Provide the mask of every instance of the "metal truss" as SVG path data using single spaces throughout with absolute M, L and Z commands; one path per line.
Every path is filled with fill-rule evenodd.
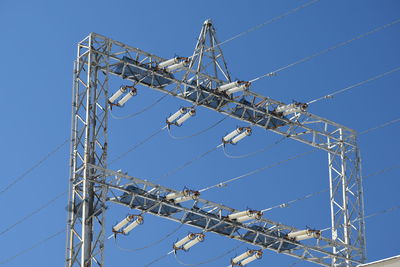
M 199 198 L 178 204 L 166 199 L 166 195 L 173 193 L 178 193 L 178 191 L 156 184 L 116 171 L 106 169 L 92 164 L 87 164 L 89 169 L 99 177 L 106 177 L 106 182 L 100 182 L 95 179 L 91 180 L 95 184 L 108 187 L 108 196 L 107 201 L 141 211 L 142 216 L 145 214 L 154 215 L 201 229 L 203 233 L 215 233 L 266 249 L 298 258 L 325 266 L 331 266 L 331 261 L 335 261 L 336 266 L 359 265 L 359 261 L 347 258 L 346 250 L 361 250 L 322 236 L 318 239 L 314 239 L 300 242 L 288 238 L 287 233 L 299 230 L 294 227 L 289 226 L 263 218 L 245 223 L 239 223 L 228 219 L 228 215 L 240 211 L 223 205 Z M 331 252 L 331 247 L 342 247 L 346 249 L 335 253 Z
M 78 53 L 74 68 L 74 79 L 72 111 L 72 136 L 70 170 L 70 179 L 69 208 L 67 239 L 66 266 L 104 266 L 103 252 L 104 248 L 104 217 L 106 194 L 106 187 L 92 183 L 94 173 L 85 166 L 90 163 L 106 168 L 107 146 L 108 92 L 108 59 L 107 55 L 109 47 L 107 40 L 98 40 L 91 34 L 78 44 Z M 105 181 L 105 177 L 95 177 L 99 181 Z
M 293 251 L 298 251 L 302 246 L 302 253 L 281 252 L 327 266 L 354 266 L 356 262 L 363 262 L 365 258 L 365 245 L 362 182 L 360 160 L 355 131 L 346 127 L 303 110 L 284 115 L 276 110 L 286 104 L 254 92 L 248 89 L 232 94 L 221 93 L 217 88 L 231 81 L 221 49 L 217 44 L 215 31 L 210 20 L 204 23 L 193 56 L 184 59 L 179 68 L 169 70 L 158 66 L 165 59 L 98 34 L 92 33 L 78 45 L 78 56 L 75 68 L 72 131 L 70 198 L 70 207 L 67 255 L 67 265 L 91 266 L 95 264 L 103 267 L 104 231 L 104 216 L 105 198 L 110 185 L 105 176 L 95 175 L 88 169 L 89 163 L 106 169 L 107 141 L 108 75 L 111 74 L 132 82 L 136 88 L 139 85 L 165 93 L 189 102 L 193 107 L 202 106 L 250 124 L 276 133 L 328 152 L 329 166 L 332 239 L 323 245 L 318 244 L 312 248 L 297 244 Z M 327 253 L 320 257 L 314 257 L 316 252 Z M 331 255 L 326 251 L 332 250 Z

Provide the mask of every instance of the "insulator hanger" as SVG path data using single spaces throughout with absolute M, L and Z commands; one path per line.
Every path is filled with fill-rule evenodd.
M 189 249 L 198 243 L 204 241 L 205 235 L 202 233 L 190 233 L 182 239 L 173 244 L 173 248 L 175 252 L 178 250 L 188 251 Z
M 263 215 L 263 212 L 255 210 L 249 210 L 251 209 L 243 211 L 234 213 L 228 215 L 228 219 L 233 221 L 240 222 L 244 222 L 250 220 L 260 220 Z
M 231 260 L 231 264 L 232 266 L 236 265 L 240 266 L 244 266 L 253 261 L 257 259 L 261 259 L 263 254 L 262 250 L 261 249 L 259 250 L 248 250 L 245 252 L 232 259 Z
M 307 229 L 306 230 L 302 230 L 291 232 L 287 234 L 288 239 L 295 241 L 300 241 L 313 238 L 319 239 L 321 235 L 321 230 Z
M 144 220 L 142 215 L 137 215 L 131 214 L 133 215 L 129 215 L 111 229 L 114 234 L 114 236 L 115 238 L 117 234 L 122 234 L 126 235 L 136 227 L 139 225 L 144 223 Z M 130 222 L 131 222 L 128 226 L 124 227 Z
M 187 201 L 191 200 L 195 200 L 199 198 L 200 196 L 200 192 L 195 190 L 185 189 L 183 191 L 174 193 L 169 193 L 171 194 L 166 195 L 165 199 L 171 201 L 176 204 Z
M 228 134 L 222 138 L 222 141 L 223 145 L 228 144 L 226 143 L 235 144 L 247 136 L 251 135 L 252 131 L 251 127 L 238 127 L 238 128 Z
M 181 108 L 169 117 L 166 120 L 167 126 L 169 129 L 171 124 L 172 125 L 180 126 L 188 119 L 196 114 L 196 111 L 194 107 L 190 108 L 185 107 L 181 107 Z
M 124 105 L 129 99 L 136 95 L 137 95 L 137 90 L 134 86 L 124 85 L 126 86 L 121 86 L 119 90 L 117 91 L 109 98 L 108 103 L 109 103 L 111 108 L 114 106 L 118 106 L 120 107 Z M 130 91 L 116 103 L 114 103 L 119 97 L 127 91 L 127 89 L 130 89 Z

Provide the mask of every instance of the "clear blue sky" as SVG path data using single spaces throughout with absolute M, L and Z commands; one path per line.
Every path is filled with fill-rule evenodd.
M 0 65 L 2 102 L 0 106 L 2 151 L 1 156 L 2 175 L 0 189 L 4 187 L 70 136 L 72 63 L 76 55 L 76 43 L 93 31 L 165 58 L 191 55 L 203 21 L 212 18 L 221 42 L 236 34 L 307 2 L 274 0 L 256 1 L 28 1 L 1 0 L 0 5 L 0 24 L 2 61 Z M 335 1 L 321 0 L 316 4 L 222 46 L 232 77 L 248 80 L 399 18 L 400 2 L 395 0 L 375 0 Z M 314 59 L 281 72 L 278 76 L 261 80 L 253 85 L 252 90 L 284 102 L 311 100 L 400 66 L 400 23 Z M 225 188 L 207 192 L 203 197 L 239 209 L 251 208 L 262 209 L 326 188 L 328 184 L 327 153 L 318 152 L 236 182 Z M 376 126 L 399 117 L 399 93 L 400 71 L 311 106 L 310 112 L 360 131 Z M 216 145 L 224 134 L 242 123 L 230 118 L 203 135 L 185 140 L 173 140 L 164 132 L 111 167 L 144 179 L 152 180 Z M 65 145 L 61 150 L 0 197 L 1 220 L 0 232 L 66 189 L 68 182 L 69 145 Z M 178 189 L 188 186 L 193 188 L 207 186 L 310 149 L 307 145 L 288 140 L 266 152 L 246 159 L 229 159 L 217 151 L 163 181 L 163 185 Z M 50 206 L 0 236 L 0 262 L 66 226 L 67 197 L 62 197 Z M 168 96 L 165 101 L 140 116 L 125 120 L 110 120 L 109 153 L 111 159 L 161 127 L 166 117 L 185 103 Z M 359 138 L 364 176 L 399 163 L 399 123 L 369 133 Z M 400 254 L 398 245 L 400 212 L 396 211 L 366 219 L 367 257 L 370 261 Z M 265 214 L 267 218 L 300 228 L 307 227 L 324 228 L 330 226 L 329 201 L 326 193 L 282 209 L 278 209 Z M 367 215 L 399 204 L 399 168 L 365 179 L 365 211 Z M 158 245 L 139 252 L 120 251 L 112 241 L 106 242 L 106 266 L 142 266 L 170 250 L 172 242 L 192 229 L 184 226 L 175 235 Z M 60 266 L 64 265 L 65 235 L 60 235 L 9 262 L 4 266 Z M 145 224 L 121 239 L 119 245 L 125 248 L 141 247 L 164 236 L 176 228 L 177 224 L 147 215 Z M 209 234 L 206 241 L 181 257 L 186 263 L 195 263 L 216 256 L 237 245 L 235 241 Z M 266 146 L 279 138 L 275 133 L 255 130 L 254 134 L 236 146 L 227 148 L 231 154 L 240 155 Z M 199 108 L 197 116 L 178 129 L 173 129 L 173 135 L 184 136 L 205 128 L 219 119 L 221 115 Z M 155 101 L 161 94 L 143 88 L 138 96 L 128 102 L 125 108 L 114 111 L 119 116 L 128 115 Z M 297 260 L 267 251 L 262 259 L 248 266 L 288 266 Z M 127 209 L 110 205 L 107 217 L 107 231 L 128 213 Z M 152 266 L 180 266 L 172 256 Z M 233 253 L 205 266 L 226 266 Z M 110 91 L 115 91 L 125 81 L 113 81 Z M 317 266 L 310 263 L 300 262 L 295 266 Z

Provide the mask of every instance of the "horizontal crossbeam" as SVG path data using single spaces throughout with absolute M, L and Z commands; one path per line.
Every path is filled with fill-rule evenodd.
M 227 219 L 228 215 L 240 211 L 223 205 L 199 198 L 177 204 L 167 199 L 166 195 L 179 192 L 175 190 L 115 171 L 89 164 L 87 166 L 94 175 L 91 182 L 96 185 L 105 186 L 108 190 L 107 201 L 134 209 L 138 209 L 145 213 L 157 216 L 201 229 L 205 233 L 210 232 L 231 238 L 266 249 L 325 266 L 330 266 L 333 258 L 338 266 L 348 266 L 348 262 L 353 266 L 359 265 L 357 261 L 349 260 L 344 253 L 332 254 L 332 247 L 342 246 L 352 250 L 360 250 L 322 236 L 317 239 L 312 239 L 300 242 L 292 240 L 286 235 L 299 229 L 263 218 L 245 223 L 241 223 Z M 95 178 L 96 176 L 106 178 L 101 181 Z

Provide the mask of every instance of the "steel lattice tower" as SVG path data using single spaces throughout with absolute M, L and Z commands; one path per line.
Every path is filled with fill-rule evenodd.
M 165 59 L 98 34 L 92 33 L 78 44 L 78 53 L 74 69 L 74 80 L 72 110 L 72 129 L 69 213 L 67 241 L 66 266 L 79 266 L 83 267 L 104 266 L 105 212 L 106 201 L 142 210 L 151 214 L 201 228 L 206 231 L 228 236 L 267 249 L 326 266 L 353 266 L 365 261 L 365 249 L 363 193 L 359 149 L 358 151 L 356 131 L 305 111 L 298 112 L 293 116 L 283 116 L 274 112 L 277 108 L 286 104 L 247 90 L 232 95 L 222 94 L 216 90 L 219 86 L 229 83 L 231 79 L 211 21 L 207 20 L 203 25 L 194 53 L 190 58 L 184 59 L 188 63 L 170 71 L 161 70 L 158 66 Z M 109 97 L 108 78 L 110 74 L 132 82 L 187 101 L 196 106 L 202 106 L 234 118 L 290 138 L 327 152 L 329 174 L 331 219 L 332 233 L 331 238 L 322 237 L 314 242 L 296 242 L 287 238 L 287 232 L 296 230 L 296 228 L 262 218 L 251 226 L 226 222 L 226 215 L 237 210 L 206 200 L 198 199 L 184 206 L 172 204 L 165 200 L 165 194 L 177 191 L 117 172 L 107 169 L 107 141 Z M 199 225 L 184 219 L 190 217 L 196 216 L 207 223 Z M 141 190 L 128 190 L 128 186 L 133 185 Z

